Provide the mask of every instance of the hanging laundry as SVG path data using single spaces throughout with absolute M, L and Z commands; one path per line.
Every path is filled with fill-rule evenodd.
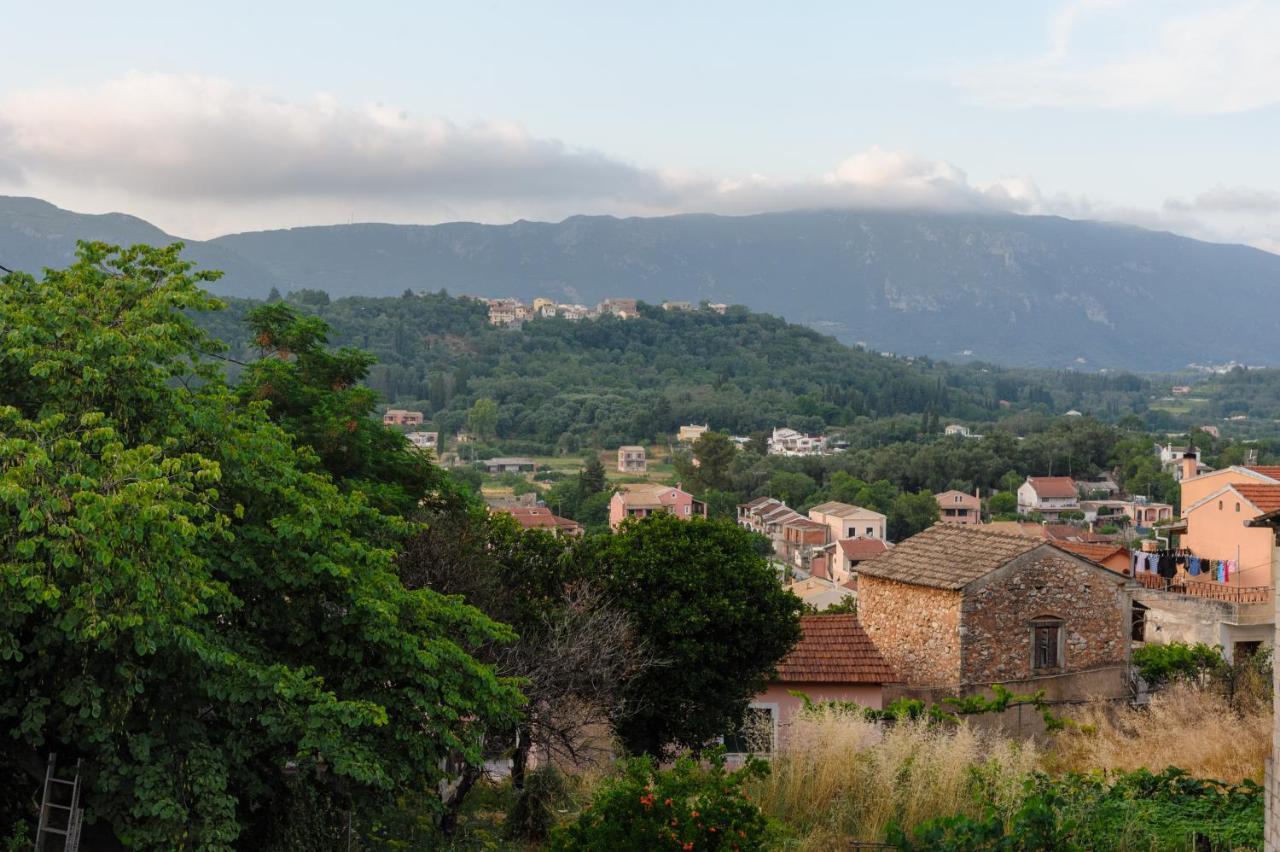
M 1166 579 L 1171 579 L 1177 576 L 1177 568 L 1174 558 L 1170 555 L 1166 554 L 1159 557 L 1158 570 L 1159 575 Z
M 1192 576 L 1198 576 L 1201 572 L 1201 560 L 1197 557 L 1188 557 L 1188 573 Z
M 1233 566 L 1233 563 L 1230 559 L 1223 562 L 1223 582 L 1228 583 L 1230 582 L 1230 577 Z

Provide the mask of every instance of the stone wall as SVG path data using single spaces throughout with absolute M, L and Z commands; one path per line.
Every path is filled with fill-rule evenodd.
M 1079 672 L 1128 663 L 1131 605 L 1124 578 L 1045 546 L 1015 559 L 998 570 L 970 584 L 964 598 L 961 623 L 962 684 L 982 684 L 1020 681 L 1039 675 Z M 1064 636 L 1060 668 L 1049 671 L 1032 671 L 1032 620 L 1042 617 L 1062 619 Z
M 924 686 L 954 686 L 960 684 L 960 621 L 961 593 L 913 585 L 863 574 L 858 579 L 859 621 L 876 646 L 906 684 Z
M 1227 660 L 1233 661 L 1236 642 L 1259 641 L 1266 647 L 1272 647 L 1274 630 L 1274 612 L 1272 603 L 1239 604 L 1154 590 L 1142 589 L 1134 593 L 1134 599 L 1148 607 L 1143 641 L 1156 644 L 1186 643 L 1191 644 L 1201 643 L 1221 647 Z

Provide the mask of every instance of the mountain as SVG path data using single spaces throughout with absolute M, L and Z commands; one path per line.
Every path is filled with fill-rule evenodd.
M 962 360 L 972 358 L 1013 365 L 1087 369 L 1172 370 L 1194 363 L 1280 364 L 1280 339 L 1259 316 L 1274 316 L 1280 307 L 1280 256 L 1242 246 L 1213 244 L 1129 226 L 1009 214 L 831 210 L 789 212 L 737 217 L 686 215 L 657 218 L 573 217 L 559 223 L 518 222 L 501 226 L 460 223 L 424 226 L 361 224 L 243 233 L 189 245 L 192 258 L 228 271 L 219 288 L 227 294 L 261 296 L 271 287 L 323 289 L 334 295 L 385 295 L 438 289 L 492 296 L 548 297 L 590 304 L 610 296 L 741 303 L 876 349 Z M 10 207 L 14 199 L 0 199 L 0 258 L 60 263 L 68 250 L 75 227 L 145 231 L 151 227 L 131 217 L 82 217 L 62 211 L 32 221 Z M 58 228 L 56 239 L 42 228 L 46 217 Z M 43 260 L 56 247 L 63 254 Z

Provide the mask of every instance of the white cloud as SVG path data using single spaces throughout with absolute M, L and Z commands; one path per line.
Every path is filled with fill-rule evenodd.
M 1015 175 L 973 182 L 955 163 L 875 146 L 851 155 L 825 173 L 800 178 L 690 174 L 639 167 L 601 153 L 534 136 L 516 124 L 493 122 L 462 126 L 440 118 L 415 118 L 381 104 L 352 108 L 323 95 L 300 102 L 285 101 L 214 78 L 133 74 L 87 89 L 50 89 L 0 94 L 0 190 L 35 195 L 84 212 L 124 211 L 146 218 L 173 234 L 201 238 L 239 230 L 357 221 L 424 223 L 460 220 L 507 222 L 519 218 L 558 219 L 575 214 L 655 215 L 682 212 L 741 214 L 802 208 L 873 208 L 1004 211 L 1120 221 L 1207 238 L 1246 242 L 1274 250 L 1280 222 L 1280 194 L 1246 187 L 1214 187 L 1189 200 L 1171 199 L 1159 210 L 1124 208 L 1086 197 L 1043 192 L 1031 176 Z
M 1280 6 L 1255 0 L 1228 5 L 1203 4 L 1161 20 L 1160 9 L 1149 5 L 1088 0 L 1066 4 L 1049 22 L 1045 52 L 1029 60 L 999 62 L 958 73 L 956 82 L 983 104 L 1005 107 L 1051 106 L 1112 109 L 1151 109 L 1183 113 L 1217 114 L 1247 111 L 1280 104 Z
M 496 122 L 464 126 L 438 118 L 418 119 L 377 104 L 350 109 L 323 95 L 304 103 L 286 102 L 210 77 L 132 74 L 90 89 L 51 89 L 12 93 L 0 99 L 0 160 L 16 163 L 29 180 L 49 174 L 63 181 L 121 187 L 158 198 L 248 200 L 268 198 L 437 196 L 442 199 L 488 198 L 499 194 L 507 198 L 628 199 L 662 203 L 664 183 L 651 173 L 591 151 L 571 148 L 556 140 L 534 138 L 515 124 Z

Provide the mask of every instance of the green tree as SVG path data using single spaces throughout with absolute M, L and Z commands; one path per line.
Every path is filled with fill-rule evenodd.
M 607 482 L 606 472 L 598 454 L 593 452 L 587 455 L 584 461 L 584 465 L 578 476 L 578 483 L 580 499 L 584 499 L 589 496 L 603 492 L 606 488 Z
M 692 447 L 692 458 L 676 458 L 677 474 L 681 479 L 684 486 L 696 492 L 711 490 L 729 490 L 732 486 L 731 468 L 738 452 L 736 447 L 726 434 L 714 432 L 706 432 L 695 441 Z
M 887 516 L 888 534 L 891 540 L 900 541 L 928 528 L 939 520 L 939 506 L 932 493 L 926 489 L 915 493 L 904 492 L 893 499 Z
M 992 494 L 987 500 L 987 510 L 992 517 L 1000 517 L 1016 515 L 1017 511 L 1017 497 L 1015 493 L 1007 491 L 1002 491 Z
M 408 790 L 431 809 L 445 757 L 454 751 L 479 759 L 481 729 L 515 715 L 518 693 L 463 649 L 510 638 L 508 632 L 458 600 L 403 588 L 392 567 L 392 551 L 415 526 L 373 508 L 360 488 L 339 488 L 313 451 L 268 418 L 268 402 L 240 400 L 206 356 L 218 349 L 188 315 L 220 307 L 199 285 L 215 279 L 179 259 L 180 247 L 119 249 L 82 243 L 75 265 L 43 276 L 7 275 L 0 289 L 0 619 L 0 722 L 7 734 L 0 746 L 0 821 L 8 826 L 30 817 L 21 804 L 42 775 L 44 753 L 84 758 L 87 816 L 126 846 L 145 848 L 279 848 L 301 824 L 365 830 L 398 810 Z
M 466 416 L 467 427 L 477 440 L 483 441 L 495 439 L 498 419 L 498 404 L 491 398 L 478 398 L 468 410 Z
M 779 471 L 770 478 L 768 485 L 768 493 L 791 506 L 799 506 L 805 502 L 807 497 L 815 490 L 816 484 L 813 478 L 803 473 L 790 471 Z
M 800 600 L 780 586 L 770 564 L 756 552 L 752 534 L 724 521 L 682 520 L 665 512 L 624 524 L 617 535 L 596 537 L 585 543 L 580 555 L 598 574 L 609 597 L 629 615 L 638 639 L 658 663 L 630 681 L 624 695 L 625 707 L 616 729 L 625 747 L 631 752 L 661 755 L 670 747 L 701 747 L 739 722 L 749 700 L 763 689 L 776 664 L 798 639 Z

